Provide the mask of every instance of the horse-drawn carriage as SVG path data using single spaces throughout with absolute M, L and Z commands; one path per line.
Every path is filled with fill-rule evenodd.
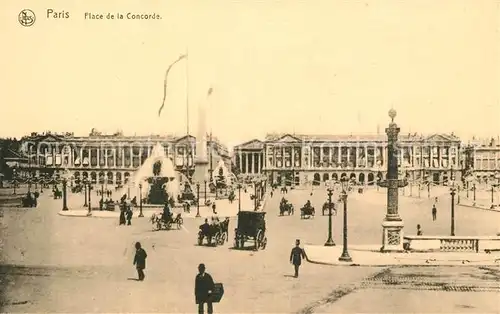
M 280 203 L 279 209 L 280 211 L 280 216 L 283 216 L 286 211 L 287 215 L 293 215 L 294 213 L 294 208 L 293 204 L 289 203 L 288 201 L 283 199 Z
M 181 214 L 177 214 L 175 218 L 174 219 L 172 215 L 170 216 L 165 219 L 159 215 L 153 214 L 150 220 L 153 225 L 154 230 L 171 230 L 173 225 L 176 225 L 179 230 L 183 224 L 183 219 L 181 216 Z
M 301 219 L 308 219 L 315 216 L 315 208 L 311 205 L 309 203 L 305 205 L 300 209 L 301 211 Z
M 22 207 L 36 207 L 37 205 L 37 200 L 39 196 L 39 193 L 37 192 L 33 193 L 27 193 L 26 197 L 22 197 L 21 202 Z
M 61 199 L 62 197 L 62 191 L 58 190 L 59 189 L 54 189 L 53 192 L 53 198 L 56 199 Z
M 255 245 L 255 250 L 261 249 L 265 249 L 267 243 L 265 217 L 266 212 L 246 211 L 240 211 L 238 214 L 238 222 L 237 227 L 235 230 L 235 248 L 244 248 L 245 241 L 254 241 Z
M 220 223 L 214 223 L 210 224 L 206 223 L 200 226 L 200 230 L 198 233 L 198 245 L 202 245 L 204 237 L 207 241 L 207 245 L 222 245 L 228 241 L 228 231 L 229 221 L 228 219 Z

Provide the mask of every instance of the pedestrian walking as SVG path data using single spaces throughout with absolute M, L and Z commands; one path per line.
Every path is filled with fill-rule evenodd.
M 296 241 L 296 246 L 291 250 L 290 259 L 290 263 L 294 265 L 295 273 L 294 277 L 297 278 L 299 274 L 299 268 L 301 264 L 302 259 L 307 257 L 304 250 L 300 247 L 300 241 L 298 238 Z
M 419 224 L 417 224 L 417 236 L 422 236 L 423 234 L 423 230 L 422 232 L 421 225 Z
M 140 242 L 136 242 L 135 246 L 136 250 L 136 251 L 133 264 L 134 266 L 135 264 L 138 275 L 138 279 L 139 281 L 143 281 L 145 277 L 144 270 L 146 267 L 146 261 L 147 255 L 146 251 L 142 248 Z
M 435 203 L 432 208 L 432 218 L 434 222 L 437 218 L 437 209 Z
M 120 209 L 119 224 L 120 225 L 124 225 L 126 224 L 125 211 L 125 203 L 121 202 L 123 203 L 119 205 Z
M 198 305 L 198 314 L 204 314 L 204 304 L 207 303 L 207 314 L 213 314 L 213 306 L 211 298 L 211 295 L 214 289 L 214 282 L 212 278 L 209 274 L 205 272 L 205 266 L 203 263 L 198 265 L 198 269 L 199 273 L 196 275 L 195 282 L 195 300 Z
M 131 221 L 133 214 L 133 213 L 130 206 L 128 206 L 127 209 L 126 213 L 127 225 L 131 225 Z

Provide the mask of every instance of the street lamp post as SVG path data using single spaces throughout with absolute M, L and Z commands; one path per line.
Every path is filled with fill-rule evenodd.
M 476 204 L 476 183 L 473 183 L 473 206 L 477 205 Z
M 418 187 L 418 197 L 421 198 L 421 185 L 419 182 Z
M 257 209 L 257 180 L 255 180 L 254 183 L 254 211 L 258 210 Z
M 206 204 L 207 198 L 207 180 L 204 180 L 204 198 Z
M 88 206 L 87 199 L 87 190 L 88 182 L 85 178 L 83 181 L 84 188 L 84 192 L 85 200 L 84 207 L 87 207 Z
M 237 188 L 238 186 L 238 212 L 242 211 L 241 210 L 241 189 L 242 187 L 240 183 L 239 182 Z
M 494 203 L 494 187 L 497 185 L 493 184 L 492 183 L 491 190 L 491 206 L 490 208 L 492 209 L 496 207 Z
M 69 210 L 68 209 L 67 204 L 67 178 L 64 177 L 62 182 L 63 186 L 63 206 L 62 210 L 65 211 Z
M 129 180 L 127 184 L 128 185 L 127 190 L 127 199 L 130 200 L 130 186 L 131 184 Z
M 469 196 L 469 182 L 467 179 L 466 184 L 466 191 L 467 189 L 466 193 L 466 197 L 468 200 Z
M 451 236 L 455 236 L 455 208 L 454 204 L 455 188 L 456 187 L 452 186 L 450 194 L 451 194 Z
M 143 207 L 142 198 L 143 200 L 142 193 L 142 183 L 139 183 L 139 191 L 140 189 L 139 198 L 139 206 L 140 212 L 138 217 L 144 217 L 143 212 Z
M 332 235 L 332 209 L 333 205 L 332 200 L 333 191 L 331 187 L 329 187 L 328 190 L 328 206 L 329 210 L 328 229 L 328 238 L 324 245 L 327 246 L 335 246 L 335 244 Z
M 461 204 L 460 203 L 460 193 L 461 189 L 459 184 L 457 187 L 457 205 Z
M 428 198 L 430 198 L 430 184 L 432 183 L 428 182 L 427 184 L 428 192 Z
M 347 191 L 348 185 L 347 187 L 348 182 L 344 181 L 343 183 L 342 181 L 342 188 L 343 210 L 343 250 L 342 254 L 339 258 L 339 261 L 348 262 L 352 262 L 352 258 L 350 256 L 348 252 L 348 247 L 347 228 L 348 230 L 347 221 L 347 197 L 348 199 Z
M 200 184 L 198 183 L 196 183 L 197 193 L 197 210 L 196 217 L 200 217 L 199 209 L 200 209 L 199 193 L 200 189 Z
M 88 186 L 88 215 L 91 215 L 91 189 L 92 191 L 91 186 L 91 181 L 89 181 Z
M 101 203 L 100 210 L 102 210 L 104 206 L 104 182 L 102 182 L 101 185 Z
M 17 181 L 16 174 L 16 170 L 14 167 L 13 172 L 13 194 L 16 195 L 16 189 Z

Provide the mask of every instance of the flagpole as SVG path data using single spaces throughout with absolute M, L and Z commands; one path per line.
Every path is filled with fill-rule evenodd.
M 187 135 L 191 134 L 190 133 L 189 115 L 189 65 L 188 67 L 189 61 L 188 49 L 186 46 L 186 63 L 185 67 L 186 75 L 186 120 L 187 126 L 186 124 L 187 130 Z

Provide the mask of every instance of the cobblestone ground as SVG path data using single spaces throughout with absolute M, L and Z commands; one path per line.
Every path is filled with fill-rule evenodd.
M 293 269 L 288 262 L 289 252 L 296 238 L 308 243 L 320 244 L 326 240 L 327 218 L 320 215 L 308 220 L 301 220 L 298 209 L 309 197 L 317 209 L 326 198 L 324 191 L 315 191 L 311 197 L 308 191 L 293 191 L 286 196 L 295 204 L 296 212 L 294 216 L 279 217 L 277 206 L 281 195 L 276 195 L 267 202 L 268 247 L 263 251 L 231 250 L 235 220 L 230 223 L 230 242 L 217 248 L 196 246 L 197 229 L 202 220 L 186 219 L 184 227 L 180 230 L 153 232 L 147 218 L 134 218 L 132 226 L 120 227 L 115 219 L 77 218 L 57 216 L 62 201 L 44 200 L 38 209 L 5 208 L 2 220 L 2 266 L 0 267 L 3 311 L 10 312 L 151 312 L 175 313 L 195 311 L 193 292 L 194 278 L 198 263 L 203 262 L 216 281 L 223 282 L 226 290 L 223 301 L 215 306 L 218 313 L 303 313 L 360 312 L 369 311 L 358 298 L 374 299 L 373 312 L 419 312 L 423 303 L 432 312 L 440 312 L 424 299 L 431 289 L 410 290 L 420 283 L 435 282 L 437 278 L 429 279 L 429 274 L 450 274 L 449 283 L 470 274 L 468 286 L 484 287 L 466 290 L 480 300 L 485 300 L 498 291 L 484 286 L 492 285 L 492 272 L 471 267 L 463 268 L 400 268 L 388 269 L 361 267 L 333 267 L 309 264 L 302 265 L 300 279 L 292 278 Z M 383 196 L 374 191 L 364 194 L 353 194 L 350 200 L 350 237 L 352 243 L 373 243 L 380 238 L 380 222 L 384 215 Z M 401 198 L 402 217 L 414 224 L 421 220 L 430 224 L 428 200 L 417 201 Z M 492 308 L 485 302 L 470 304 L 455 292 L 446 292 L 446 309 L 454 308 L 451 312 L 470 311 L 487 312 Z M 141 241 L 148 253 L 146 282 L 135 282 L 136 273 L 132 265 L 134 241 Z M 471 232 L 478 226 L 482 226 L 481 233 L 488 233 L 492 227 L 492 217 L 470 208 L 475 213 L 470 216 L 483 221 L 461 225 L 460 234 Z M 393 292 L 384 287 L 396 288 L 394 294 L 403 299 L 412 296 L 407 308 L 384 296 Z M 340 244 L 340 215 L 334 219 L 335 241 Z M 446 232 L 448 223 L 439 217 L 434 230 Z M 441 294 L 448 290 L 435 285 Z M 379 279 L 392 277 L 405 279 Z M 377 296 L 381 296 L 385 302 L 380 301 Z

